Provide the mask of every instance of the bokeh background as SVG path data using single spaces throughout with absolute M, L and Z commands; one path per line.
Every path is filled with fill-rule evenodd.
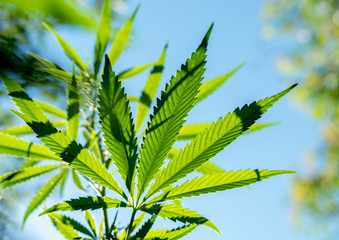
M 260 122 L 281 122 L 281 124 L 240 138 L 229 146 L 212 161 L 228 171 L 248 168 L 293 170 L 299 172 L 296 176 L 288 175 L 280 176 L 246 187 L 183 201 L 183 205 L 198 211 L 211 220 L 222 232 L 221 237 L 208 228 L 200 227 L 183 239 L 337 239 L 339 202 L 338 161 L 339 142 L 338 107 L 339 89 L 338 80 L 339 48 L 338 44 L 339 26 L 339 3 L 335 0 L 264 0 L 260 1 L 146 0 L 141 2 L 141 7 L 134 22 L 133 35 L 128 47 L 114 67 L 119 72 L 127 68 L 156 60 L 160 54 L 165 43 L 169 43 L 161 89 L 196 47 L 211 23 L 215 23 L 208 49 L 205 80 L 224 74 L 245 61 L 246 65 L 215 93 L 193 109 L 187 121 L 193 123 L 213 121 L 240 106 L 276 93 L 296 82 L 300 84 L 291 94 L 280 101 L 264 115 Z M 52 24 L 60 35 L 74 47 L 82 58 L 91 61 L 94 54 L 95 30 L 102 1 L 97 0 L 85 1 L 3 0 L 0 5 L 0 71 L 15 74 L 22 84 L 38 99 L 47 99 L 62 107 L 64 103 L 62 84 L 49 76 L 35 70 L 39 65 L 24 52 L 29 51 L 37 54 L 71 70 L 72 62 L 66 57 L 55 39 L 41 26 L 41 20 Z M 24 211 L 37 188 L 43 184 L 41 180 L 34 182 L 30 188 L 20 187 L 2 192 L 0 198 L 0 239 L 63 239 L 45 217 L 37 217 L 37 211 L 29 219 L 22 232 L 20 226 Z M 118 29 L 141 1 L 120 1 L 112 1 L 113 25 Z M 123 83 L 130 95 L 139 95 L 147 77 L 146 72 Z M 8 115 L 9 99 L 1 95 L 1 128 L 18 122 Z M 59 194 L 52 194 L 46 202 L 47 206 L 58 201 L 86 194 L 67 188 L 64 196 L 60 198 Z M 20 160 L 1 156 L 0 161 L 1 173 L 14 168 L 20 164 Z M 159 221 L 159 225 L 168 223 Z

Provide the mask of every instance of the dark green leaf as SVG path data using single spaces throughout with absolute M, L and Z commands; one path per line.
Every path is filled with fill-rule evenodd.
M 77 91 L 77 83 L 75 78 L 75 74 L 74 65 L 73 68 L 73 74 L 71 86 L 68 86 L 67 93 L 68 100 L 67 103 L 67 133 L 69 137 L 73 140 L 77 140 L 78 131 L 79 125 L 79 121 L 80 117 L 79 112 L 79 105 L 80 107 L 79 100 L 79 95 Z
M 135 169 L 137 157 L 137 145 L 132 117 L 127 97 L 120 83 L 112 70 L 108 57 L 106 57 L 102 84 L 99 93 L 99 111 L 100 123 L 102 127 L 103 137 L 114 162 L 128 189 L 130 190 Z
M 167 155 L 175 141 L 178 134 L 184 123 L 184 119 L 192 108 L 202 80 L 204 71 L 207 44 L 212 27 L 211 26 L 197 50 L 191 56 L 191 58 L 187 60 L 185 65 L 182 65 L 181 70 L 177 72 L 176 77 L 172 77 L 169 84 L 166 85 L 165 92 L 162 92 L 161 99 L 157 101 L 157 106 L 154 110 L 154 114 L 152 115 L 147 129 L 146 134 L 140 155 L 138 173 L 138 200 L 153 178 L 158 172 L 162 165 Z
M 105 209 L 110 208 L 127 207 L 126 203 L 116 199 L 112 199 L 107 197 L 93 197 L 87 196 L 89 197 L 81 197 L 78 199 L 72 199 L 56 205 L 44 211 L 40 214 L 40 216 L 48 213 L 59 211 L 71 211 L 82 210 L 82 211 L 86 210 Z

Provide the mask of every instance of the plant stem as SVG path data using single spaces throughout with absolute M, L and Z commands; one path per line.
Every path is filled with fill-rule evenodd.
M 105 208 L 103 208 L 104 224 L 105 224 L 106 236 L 107 240 L 110 240 L 110 235 L 109 222 L 108 218 L 107 209 Z M 105 187 L 103 187 L 101 194 L 104 198 L 105 194 Z
M 110 232 L 109 223 L 108 217 L 107 210 L 106 208 L 103 208 L 103 213 L 104 221 L 105 225 L 106 235 L 107 240 L 110 240 L 111 238 Z M 102 163 L 105 165 L 106 161 L 106 158 L 105 160 L 101 144 L 100 137 L 98 140 L 99 152 Z M 106 188 L 104 187 L 102 187 L 101 196 L 104 197 L 105 197 L 106 192 Z
M 133 225 L 136 213 L 137 210 L 135 209 L 134 208 L 131 216 L 131 219 L 127 230 L 125 240 L 129 240 L 130 239 L 130 235 L 133 229 Z

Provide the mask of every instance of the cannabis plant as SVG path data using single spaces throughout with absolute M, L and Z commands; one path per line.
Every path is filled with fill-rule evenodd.
M 20 111 L 10 110 L 25 122 L 28 126 L 2 130 L 0 134 L 0 152 L 27 159 L 21 168 L 0 176 L 1 187 L 6 188 L 52 171 L 56 174 L 40 189 L 27 208 L 23 223 L 32 212 L 37 209 L 59 184 L 63 190 L 67 176 L 71 173 L 75 184 L 81 191 L 88 191 L 88 187 L 84 186 L 84 181 L 95 191 L 89 191 L 87 196 L 68 200 L 50 207 L 44 207 L 40 215 L 46 215 L 66 239 L 103 239 L 107 240 L 120 239 L 180 239 L 201 224 L 219 232 L 218 228 L 209 220 L 200 214 L 190 209 L 182 207 L 180 203 L 182 199 L 244 186 L 278 175 L 292 173 L 291 171 L 248 170 L 226 171 L 208 161 L 241 135 L 270 125 L 254 124 L 272 105 L 291 90 L 293 86 L 275 95 L 239 108 L 212 123 L 185 125 L 185 119 L 191 109 L 225 82 L 240 66 L 231 72 L 201 84 L 205 70 L 207 45 L 213 25 L 209 29 L 198 47 L 170 80 L 156 101 L 145 130 L 140 131 L 153 102 L 162 75 L 167 45 L 156 62 L 135 67 L 118 74 L 113 71 L 113 66 L 128 41 L 136 11 L 116 36 L 108 55 L 104 56 L 110 37 L 110 9 L 108 0 L 104 4 L 95 47 L 95 56 L 92 69 L 86 66 L 74 50 L 49 26 L 44 24 L 56 37 L 65 52 L 73 62 L 73 73 L 68 72 L 48 60 L 32 55 L 46 66 L 39 70 L 52 74 L 67 84 L 67 110 L 63 111 L 48 104 L 33 100 L 17 82 L 5 75 L 0 76 L 10 96 Z M 149 68 L 153 67 L 140 97 L 128 96 L 122 86 L 122 81 Z M 179 223 L 176 229 L 152 229 L 157 217 L 166 219 Z M 84 212 L 89 228 L 70 217 L 56 212 L 80 210 Z M 119 224 L 118 213 L 123 207 L 131 210 L 130 222 L 125 225 Z M 102 221 L 98 231 L 90 210 L 102 209 Z M 42 145 L 25 141 L 17 136 L 36 133 Z M 138 106 L 135 123 L 130 108 L 130 101 L 138 101 Z M 182 150 L 174 148 L 175 141 L 190 140 Z M 115 216 L 109 216 L 107 209 L 115 209 Z M 52 115 L 60 120 L 52 120 Z

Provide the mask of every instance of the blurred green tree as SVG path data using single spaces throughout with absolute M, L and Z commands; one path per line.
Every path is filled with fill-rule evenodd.
M 325 143 L 323 147 L 314 151 L 306 161 L 304 173 L 297 176 L 292 194 L 297 222 L 308 230 L 315 229 L 325 236 L 328 232 L 324 230 L 324 223 L 330 228 L 338 222 L 339 212 L 339 182 L 338 178 L 339 168 L 339 81 L 338 77 L 339 69 L 339 0 L 268 0 L 265 4 L 263 13 L 265 20 L 264 34 L 269 37 L 276 37 L 291 40 L 296 42 L 293 47 L 288 49 L 279 59 L 277 63 L 279 70 L 291 81 L 298 81 L 300 86 L 294 95 L 297 100 L 305 104 L 319 122 L 322 128 Z M 337 235 L 339 231 L 337 227 L 334 230 Z

